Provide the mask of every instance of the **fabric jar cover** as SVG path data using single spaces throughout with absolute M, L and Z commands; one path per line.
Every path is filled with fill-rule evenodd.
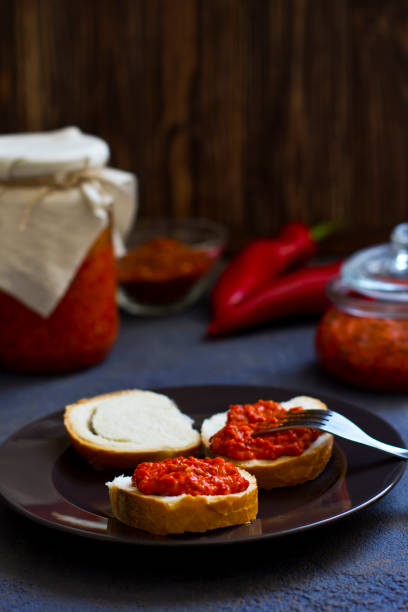
M 110 150 L 104 140 L 82 133 L 76 126 L 50 132 L 6 135 L 0 137 L 0 288 L 43 317 L 48 317 L 64 295 L 88 251 L 102 230 L 107 227 L 112 211 L 114 246 L 120 251 L 123 238 L 133 223 L 137 209 L 137 183 L 134 174 L 106 167 Z

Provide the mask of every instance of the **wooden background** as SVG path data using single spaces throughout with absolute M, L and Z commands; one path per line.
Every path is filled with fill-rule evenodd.
M 323 220 L 337 220 L 343 224 L 337 235 L 323 246 L 329 252 L 343 252 L 386 238 L 393 225 L 408 218 L 408 1 L 401 0 L 0 0 L 0 132 L 31 131 L 74 125 L 107 139 L 112 149 L 112 164 L 136 172 L 140 180 L 140 215 L 206 216 L 223 222 L 230 228 L 232 251 L 253 236 L 274 233 L 285 220 L 298 218 L 313 224 Z

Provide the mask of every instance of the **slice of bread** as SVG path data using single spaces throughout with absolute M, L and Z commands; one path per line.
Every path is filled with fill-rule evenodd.
M 64 424 L 75 449 L 94 466 L 128 468 L 133 468 L 142 461 L 153 461 L 183 455 L 193 455 L 199 451 L 201 444 L 200 434 L 193 427 L 193 420 L 181 412 L 173 400 L 162 394 L 135 389 L 126 391 L 115 392 L 81 400 L 65 407 Z
M 282 456 L 273 460 L 235 460 L 229 457 L 224 457 L 237 466 L 256 476 L 259 488 L 266 489 L 297 485 L 316 478 L 325 468 L 332 454 L 333 442 L 333 435 L 323 432 L 300 456 Z M 211 456 L 210 438 L 226 424 L 227 418 L 227 412 L 222 412 L 204 420 L 201 431 L 202 441 L 207 454 Z M 299 396 L 279 404 L 286 410 L 297 407 L 301 407 L 305 409 L 327 409 L 326 405 L 316 398 L 305 396 Z
M 186 532 L 202 532 L 223 527 L 245 524 L 255 519 L 258 511 L 258 491 L 255 477 L 240 468 L 240 472 L 249 482 L 249 486 L 245 491 L 224 495 L 200 495 L 194 496 L 187 494 L 172 496 L 146 495 L 140 492 L 132 483 L 130 476 L 118 476 L 112 481 L 107 483 L 113 514 L 119 520 L 133 527 L 158 535 L 178 534 Z

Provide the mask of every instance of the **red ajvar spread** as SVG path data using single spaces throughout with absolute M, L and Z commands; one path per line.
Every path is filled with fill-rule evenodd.
M 183 296 L 203 274 L 207 272 L 213 260 L 210 254 L 205 251 L 192 248 L 177 240 L 165 237 L 159 237 L 143 244 L 134 250 L 130 251 L 118 260 L 117 265 L 118 280 L 129 294 L 141 302 L 156 304 L 169 303 Z
M 337 378 L 357 386 L 369 389 L 385 391 L 408 391 L 408 320 L 353 316 L 332 306 L 326 313 L 319 324 L 316 337 L 316 349 L 323 368 L 329 373 Z
M 307 428 L 300 428 L 284 430 L 263 436 L 252 436 L 253 433 L 270 426 L 276 425 L 279 417 L 285 416 L 289 412 L 295 412 L 302 411 L 301 407 L 292 408 L 288 412 L 277 402 L 261 400 L 253 404 L 231 405 L 228 412 L 226 425 L 209 439 L 212 453 L 222 455 L 232 459 L 239 460 L 265 459 L 272 460 L 284 455 L 293 456 L 300 456 L 322 432 Z
M 52 314 L 47 318 L 43 318 L 14 298 L 0 291 L 0 365 L 15 370 L 42 373 L 63 372 L 93 365 L 105 357 L 116 337 L 118 324 L 117 308 L 115 299 L 116 285 L 115 263 L 110 236 L 110 229 L 106 228 L 101 234 L 90 250 L 75 276 L 66 293 Z
M 245 491 L 250 484 L 233 464 L 219 457 L 202 459 L 191 457 L 178 457 L 155 462 L 144 462 L 138 465 L 132 477 L 132 482 L 142 493 L 150 495 L 173 496 L 188 494 L 193 496 L 202 495 L 225 495 Z

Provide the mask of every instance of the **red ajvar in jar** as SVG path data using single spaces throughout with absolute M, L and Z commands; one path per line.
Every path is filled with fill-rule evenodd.
M 400 392 L 408 392 L 408 224 L 401 224 L 393 231 L 391 244 L 367 249 L 358 253 L 350 258 L 343 267 L 341 276 L 328 284 L 328 295 L 333 304 L 323 316 L 318 326 L 316 334 L 316 350 L 322 368 L 329 374 L 340 380 L 355 386 L 377 391 Z
M 116 274 L 112 240 L 111 219 L 122 220 L 134 209 L 133 175 L 105 167 L 110 150 L 104 141 L 72 127 L 50 132 L 0 136 L 0 366 L 19 371 L 42 373 L 64 372 L 92 365 L 104 358 L 112 345 L 117 334 L 118 320 L 116 301 Z
M 316 349 L 323 368 L 330 374 L 353 385 L 370 389 L 382 391 L 408 391 L 408 320 L 381 318 L 366 316 L 356 316 L 343 311 L 333 306 L 324 315 L 318 327 L 316 338 Z
M 91 248 L 77 272 L 65 295 L 51 315 L 45 318 L 34 312 L 19 301 L 4 292 L 0 292 L 0 364 L 9 369 L 38 373 L 64 372 L 90 366 L 100 361 L 106 356 L 116 337 L 118 326 L 118 316 L 115 298 L 116 280 L 114 256 L 111 242 L 110 227 L 107 227 L 100 235 Z

